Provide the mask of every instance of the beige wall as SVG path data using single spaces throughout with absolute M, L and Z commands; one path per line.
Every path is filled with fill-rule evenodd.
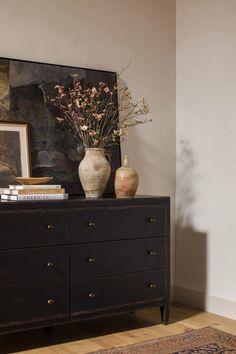
M 203 306 L 206 310 L 236 319 L 236 230 L 235 204 L 236 188 L 236 103 L 236 4 L 236 0 L 177 0 L 177 165 L 177 223 L 176 246 L 176 299 L 183 302 Z
M 131 164 L 138 170 L 140 177 L 139 193 L 166 195 L 170 195 L 174 206 L 175 178 L 175 0 L 169 0 L 13 0 L 0 0 L 0 29 L 1 37 L 0 56 L 100 69 L 119 71 L 131 61 L 129 68 L 125 72 L 123 77 L 131 90 L 135 98 L 147 97 L 151 108 L 150 116 L 153 120 L 151 124 L 133 129 L 127 142 L 122 146 L 122 150 L 130 155 Z
M 236 0 L 177 0 L 177 196 L 176 297 L 183 301 L 205 306 L 207 310 L 236 318 L 236 298 L 235 251 L 236 247 L 234 205 L 235 182 L 236 178 L 235 155 L 236 110 L 235 103 L 236 81 L 235 67 L 236 57 L 235 43 L 236 27 L 235 22 Z M 175 188 L 175 0 L 169 0 L 17 0 L 0 0 L 0 25 L 1 37 L 0 56 L 77 66 L 120 71 L 131 60 L 131 64 L 123 76 L 135 98 L 146 96 L 150 102 L 152 123 L 134 129 L 121 149 L 130 155 L 131 162 L 140 174 L 139 193 L 172 195 L 172 221 L 174 217 L 173 211 Z

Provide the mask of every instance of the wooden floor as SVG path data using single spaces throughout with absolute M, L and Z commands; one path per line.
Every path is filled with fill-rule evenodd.
M 0 337 L 0 354 L 12 353 L 43 354 L 79 354 L 86 353 L 103 348 L 110 348 L 114 346 L 120 346 L 135 343 L 142 341 L 180 333 L 187 329 L 194 329 L 207 326 L 211 326 L 236 335 L 236 321 L 219 316 L 185 307 L 174 303 L 171 310 L 171 320 L 169 325 L 165 326 L 160 323 L 159 308 L 152 308 L 144 310 L 140 310 L 132 314 L 128 314 L 78 323 L 71 325 L 55 327 L 53 334 L 48 335 L 42 330 L 37 330 L 5 335 Z

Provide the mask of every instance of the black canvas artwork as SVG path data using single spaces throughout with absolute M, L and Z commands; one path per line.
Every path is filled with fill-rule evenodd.
M 102 81 L 111 86 L 116 85 L 116 73 L 112 72 L 41 63 L 2 58 L 0 58 L 0 119 L 27 122 L 29 126 L 30 138 L 31 166 L 31 174 L 33 177 L 46 176 L 53 176 L 52 184 L 60 184 L 65 188 L 67 193 L 79 195 L 83 195 L 83 190 L 78 177 L 78 166 L 84 155 L 84 149 L 82 144 L 78 143 L 73 136 L 58 128 L 55 117 L 55 111 L 45 100 L 45 95 L 53 97 L 55 94 L 54 86 L 58 83 L 66 87 L 70 87 L 73 79 L 72 75 L 77 74 L 79 78 L 85 82 L 86 86 L 93 86 Z M 106 189 L 105 194 L 109 195 L 114 193 L 114 177 L 115 171 L 120 165 L 120 145 L 115 145 L 108 149 L 108 153 L 112 170 L 109 182 Z

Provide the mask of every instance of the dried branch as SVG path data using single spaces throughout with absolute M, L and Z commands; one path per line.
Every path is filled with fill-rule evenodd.
M 49 99 L 49 102 L 56 107 L 60 113 L 60 117 L 56 117 L 58 124 L 61 124 L 63 128 L 67 130 L 78 140 L 83 143 L 85 147 L 106 147 L 115 144 L 119 141 L 120 137 L 127 136 L 128 132 L 128 128 L 151 121 L 150 119 L 142 119 L 139 117 L 145 115 L 150 111 L 145 98 L 134 103 L 133 104 L 130 92 L 127 87 L 119 87 L 120 76 L 118 76 L 118 85 L 111 87 L 105 82 L 99 82 L 97 86 L 89 87 L 85 86 L 78 78 L 76 74 L 73 75 L 73 86 L 68 89 L 59 84 L 55 86 L 57 93 L 55 97 Z

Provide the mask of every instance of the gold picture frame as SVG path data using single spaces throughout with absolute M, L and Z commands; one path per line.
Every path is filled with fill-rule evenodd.
M 30 177 L 31 173 L 31 168 L 29 146 L 29 135 L 28 124 L 24 122 L 8 121 L 0 121 L 0 187 L 6 187 L 10 184 L 15 184 L 15 177 Z

